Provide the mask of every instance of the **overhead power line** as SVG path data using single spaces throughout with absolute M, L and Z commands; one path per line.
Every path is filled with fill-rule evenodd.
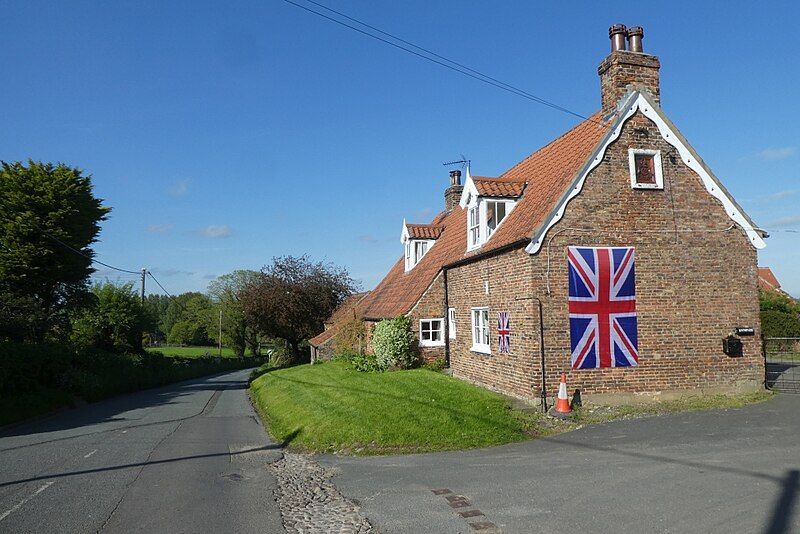
M 174 298 L 155 277 L 148 269 L 147 273 L 153 280 L 164 292 L 168 297 L 173 298 Z
M 52 240 L 61 245 L 87 259 L 95 263 L 116 271 L 131 274 L 140 274 L 140 271 L 136 271 L 119 268 L 103 262 L 92 257 L 84 253 L 79 250 L 74 248 L 60 240 L 51 235 L 43 230 L 39 229 L 43 234 Z
M 588 117 L 542 98 L 467 66 L 366 23 L 339 11 L 335 10 L 313 0 L 306 1 L 336 15 L 394 40 L 388 40 L 372 33 L 292 0 L 282 0 L 289 4 L 325 19 L 423 59 L 482 82 L 524 98 L 585 120 L 590 120 Z

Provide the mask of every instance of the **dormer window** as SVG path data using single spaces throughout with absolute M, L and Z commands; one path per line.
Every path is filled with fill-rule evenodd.
M 405 270 L 407 272 L 414 268 L 430 249 L 441 235 L 444 230 L 444 226 L 433 224 L 411 224 L 404 221 L 401 236 L 401 242 L 404 246 Z
M 467 251 L 473 251 L 478 249 L 489 240 L 513 209 L 517 202 L 523 195 L 528 182 L 521 179 L 474 177 L 468 173 L 460 203 L 461 207 L 467 209 Z
M 631 183 L 631 187 L 635 189 L 663 189 L 663 180 L 661 155 L 659 150 L 639 149 L 630 148 L 629 151 L 629 167 Z
M 490 198 L 475 197 L 473 200 L 474 204 L 468 208 L 468 250 L 475 250 L 481 247 L 484 243 L 488 241 L 508 215 L 515 205 L 515 200 Z
M 421 240 L 410 239 L 406 241 L 405 248 L 405 270 L 407 271 L 412 269 L 422 258 L 427 252 L 432 242 Z

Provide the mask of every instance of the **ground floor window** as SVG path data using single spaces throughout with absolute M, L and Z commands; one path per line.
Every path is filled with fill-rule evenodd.
M 488 307 L 483 307 L 479 308 L 472 308 L 472 333 L 473 345 L 471 350 L 484 353 L 490 353 L 489 338 L 489 311 Z
M 424 319 L 420 320 L 420 333 L 419 337 L 421 346 L 438 346 L 444 344 L 443 329 L 444 320 L 441 318 L 436 318 L 434 319 Z

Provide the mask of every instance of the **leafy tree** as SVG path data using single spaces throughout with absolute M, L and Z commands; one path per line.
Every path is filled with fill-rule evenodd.
M 63 165 L 30 161 L 26 164 L 0 162 L 0 304 L 0 339 L 40 341 L 47 337 L 64 337 L 68 331 L 69 311 L 85 303 L 88 295 L 88 279 L 93 270 L 91 265 L 94 252 L 91 247 L 100 232 L 100 221 L 104 220 L 111 209 L 103 206 L 102 201 L 94 196 L 90 176 L 85 176 L 81 170 Z
M 169 343 L 183 345 L 209 345 L 208 337 L 204 326 L 187 320 L 181 320 L 174 324 L 167 338 Z
M 145 299 L 144 306 L 151 320 L 153 330 L 150 334 L 151 341 L 165 341 L 169 330 L 165 328 L 164 323 L 169 306 L 173 298 L 166 295 L 154 294 L 148 294 Z
M 93 285 L 91 292 L 91 304 L 76 314 L 72 326 L 72 340 L 78 344 L 116 352 L 142 351 L 142 333 L 151 324 L 148 316 L 132 284 L 116 285 L 110 282 Z
M 307 256 L 297 257 L 287 256 L 274 258 L 272 264 L 263 268 L 257 279 L 248 284 L 239 294 L 246 320 L 265 336 L 283 339 L 290 345 L 295 361 L 300 358 L 300 343 L 322 330 L 323 323 L 340 303 L 356 289 L 356 284 L 345 269 L 321 262 L 312 262 Z
M 246 320 L 239 295 L 248 285 L 258 280 L 259 273 L 255 271 L 239 270 L 219 277 L 208 285 L 208 294 L 216 306 L 216 310 L 210 318 L 209 331 L 214 333 L 218 322 L 218 316 L 220 309 L 222 313 L 222 322 L 223 344 L 232 348 L 239 357 L 244 356 L 245 351 L 248 347 L 253 356 L 258 355 L 258 339 L 257 332 Z
M 214 312 L 210 297 L 198 292 L 188 292 L 177 296 L 170 300 L 160 325 L 160 329 L 167 334 L 168 342 L 173 343 L 200 345 L 210 345 L 215 339 L 215 328 L 207 328 Z M 174 341 L 173 332 L 175 325 L 182 322 L 192 324 L 194 334 L 188 337 L 194 341 Z M 188 327 L 183 324 L 177 331 L 185 333 Z M 187 339 L 186 336 L 180 336 L 181 339 Z

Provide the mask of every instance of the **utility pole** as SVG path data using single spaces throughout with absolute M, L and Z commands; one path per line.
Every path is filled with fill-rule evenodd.
M 147 272 L 145 268 L 141 268 L 141 281 L 140 296 L 142 304 L 144 304 L 145 298 L 145 286 L 146 272 Z
M 222 318 L 223 314 L 222 309 L 220 306 L 219 317 L 219 334 L 218 338 L 219 354 L 220 359 L 222 356 Z

